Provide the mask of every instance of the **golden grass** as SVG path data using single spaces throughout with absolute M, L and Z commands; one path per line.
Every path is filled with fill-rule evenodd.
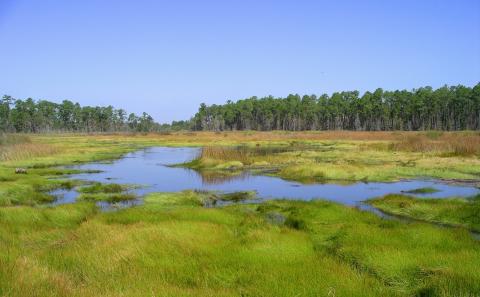
M 19 144 L 10 145 L 4 146 L 0 146 L 0 161 L 16 161 L 52 155 L 61 152 L 60 148 L 52 145 L 39 143 L 21 143 Z
M 249 163 L 250 158 L 249 153 L 246 149 L 237 148 L 233 147 L 224 147 L 206 146 L 201 151 L 200 158 L 205 159 L 213 159 L 229 161 L 239 161 L 245 164 Z
M 30 143 L 31 141 L 30 137 L 24 134 L 9 134 L 1 133 L 0 136 L 0 146 L 16 144 L 23 143 Z
M 408 134 L 402 135 L 401 139 L 393 145 L 394 149 L 399 150 L 415 152 L 439 152 L 465 156 L 472 155 L 480 155 L 480 134 L 465 134 L 467 135 L 449 133 L 445 133 L 435 137 L 429 137 L 428 134 Z
M 57 136 L 81 136 L 94 138 L 98 140 L 112 140 L 120 138 L 125 138 L 141 140 L 143 139 L 174 142 L 193 142 L 211 145 L 211 141 L 227 143 L 259 142 L 272 141 L 309 140 L 313 141 L 320 140 L 345 140 L 388 141 L 398 140 L 400 135 L 417 133 L 418 132 L 378 131 L 284 131 L 229 131 L 217 132 L 199 131 L 195 132 L 181 131 L 180 132 L 156 133 L 101 133 L 89 134 L 81 133 L 69 134 L 65 133 Z

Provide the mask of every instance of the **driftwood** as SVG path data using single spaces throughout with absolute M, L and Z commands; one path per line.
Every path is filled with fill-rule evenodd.
M 15 170 L 15 174 L 27 174 L 27 169 L 23 168 L 16 168 Z

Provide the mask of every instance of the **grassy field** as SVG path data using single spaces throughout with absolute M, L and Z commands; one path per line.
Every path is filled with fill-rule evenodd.
M 300 202 L 283 200 L 212 207 L 215 201 L 251 199 L 251 193 L 221 195 L 204 192 L 156 193 L 146 196 L 143 205 L 112 212 L 101 212 L 93 201 L 124 199 L 131 185 L 82 184 L 65 179 L 64 175 L 75 171 L 55 166 L 94 161 L 108 161 L 140 148 L 157 145 L 180 146 L 206 146 L 199 159 L 188 165 L 213 176 L 235 174 L 244 168 L 304 181 L 336 181 L 375 180 L 386 181 L 412 177 L 478 180 L 480 169 L 478 133 L 306 132 L 249 132 L 199 133 L 184 132 L 159 135 L 21 135 L 2 137 L 0 144 L 0 296 L 480 296 L 480 242 L 473 239 L 468 229 L 478 229 L 478 201 L 462 199 L 442 200 L 426 200 L 400 196 L 389 196 L 370 202 L 376 207 L 393 213 L 400 207 L 403 215 L 421 219 L 426 222 L 405 222 L 382 219 L 371 213 L 325 201 Z M 51 207 L 42 203 L 53 199 L 45 191 L 58 188 L 69 188 L 80 185 L 80 203 Z M 441 227 L 426 221 L 445 223 L 459 227 Z M 15 174 L 15 168 L 27 168 L 27 174 Z M 222 147 L 210 147 L 213 142 Z
M 206 195 L 192 192 L 150 194 L 144 205 L 115 212 L 99 213 L 91 203 L 80 203 L 52 208 L 40 207 L 0 207 L 0 249 L 0 294 L 4 296 L 307 296 L 475 296 L 480 294 L 480 244 L 472 239 L 467 231 L 446 229 L 420 223 L 405 224 L 400 222 L 382 220 L 374 215 L 328 202 L 320 201 L 307 203 L 287 201 L 272 201 L 261 204 L 242 204 L 216 208 L 206 208 L 202 206 Z

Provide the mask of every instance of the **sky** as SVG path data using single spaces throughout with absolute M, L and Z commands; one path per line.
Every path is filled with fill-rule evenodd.
M 424 86 L 462 85 L 473 86 L 480 81 L 480 0 L 470 0 L 334 1 L 267 1 L 255 0 L 230 1 L 76 0 L 0 0 L 0 95 L 7 94 L 17 98 L 45 99 L 56 102 L 68 99 L 83 105 L 111 105 L 136 113 L 147 112 L 160 122 L 188 119 L 196 112 L 200 103 L 219 104 L 253 96 L 286 96 L 291 93 L 306 94 L 319 94 L 345 90 L 408 89 Z

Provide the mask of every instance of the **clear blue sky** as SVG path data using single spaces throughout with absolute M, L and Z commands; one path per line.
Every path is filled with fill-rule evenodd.
M 47 99 L 58 102 L 66 98 L 87 105 L 112 105 L 136 112 L 147 111 L 159 122 L 190 118 L 202 101 L 211 104 L 253 96 L 299 94 L 319 94 L 343 90 L 404 89 L 428 85 L 436 87 L 446 84 L 462 84 L 471 86 L 480 81 L 480 0 L 437 1 L 433 0 L 399 1 L 207 1 L 33 0 L 0 0 L 0 94 L 8 94 L 18 98 Z

